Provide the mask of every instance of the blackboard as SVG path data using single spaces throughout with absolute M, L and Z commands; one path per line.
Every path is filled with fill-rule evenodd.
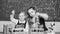
M 0 0 L 0 21 L 10 21 L 10 15 L 12 10 L 15 10 L 16 11 L 15 18 L 19 18 L 17 17 L 19 12 L 22 11 L 27 11 L 27 9 L 31 6 L 35 6 L 39 12 L 46 13 L 50 16 L 48 20 L 47 19 L 47 21 L 51 20 L 49 21 L 60 21 L 60 7 L 59 9 L 60 3 L 59 5 L 60 1 L 59 3 L 60 0 L 1 0 L 3 1 Z

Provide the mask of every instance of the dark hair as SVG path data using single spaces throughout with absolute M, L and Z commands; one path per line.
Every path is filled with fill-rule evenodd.
M 36 9 L 35 7 L 31 7 L 26 10 L 28 10 L 32 8 L 33 10 L 37 10 Z
M 28 12 L 27 11 L 28 18 L 32 18 Z

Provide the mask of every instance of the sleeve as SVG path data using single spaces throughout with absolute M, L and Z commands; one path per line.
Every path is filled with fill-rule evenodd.
M 11 15 L 10 14 L 10 19 L 13 23 L 17 24 L 18 20 L 16 19 Z
M 47 20 L 49 16 L 45 13 L 37 13 L 37 15 L 40 15 L 38 16 L 45 18 L 43 19 Z

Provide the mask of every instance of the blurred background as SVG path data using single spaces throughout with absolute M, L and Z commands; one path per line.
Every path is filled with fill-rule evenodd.
M 51 22 L 55 22 L 56 23 L 55 27 L 56 25 L 55 30 L 56 32 L 60 32 L 60 0 L 0 0 L 0 32 L 3 32 L 3 24 L 9 24 L 10 20 L 10 15 L 12 10 L 15 10 L 16 12 L 15 16 L 16 20 L 18 17 L 17 17 L 19 12 L 22 11 L 28 12 L 27 11 L 27 9 L 32 6 L 35 6 L 38 12 L 42 13 L 46 13 L 50 16 L 46 22 L 49 22 L 47 23 Z
M 15 18 L 17 18 L 19 12 L 21 11 L 25 11 L 26 12 L 29 7 L 34 6 L 36 7 L 37 11 L 44 13 L 46 13 L 50 16 L 48 20 L 53 21 L 53 20 L 58 21 L 60 21 L 60 13 L 59 15 L 60 11 L 60 0 L 0 0 L 0 21 L 9 21 L 10 20 L 9 17 L 11 13 L 12 10 L 15 10 L 16 12 Z

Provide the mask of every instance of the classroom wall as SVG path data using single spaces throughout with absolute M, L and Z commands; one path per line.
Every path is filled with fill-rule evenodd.
M 0 32 L 3 32 L 3 25 L 10 24 L 12 23 L 9 21 L 0 21 Z M 56 24 L 54 29 L 56 32 L 60 32 L 60 22 L 55 22 L 55 24 Z M 46 24 L 52 23 L 50 22 L 46 22 Z

